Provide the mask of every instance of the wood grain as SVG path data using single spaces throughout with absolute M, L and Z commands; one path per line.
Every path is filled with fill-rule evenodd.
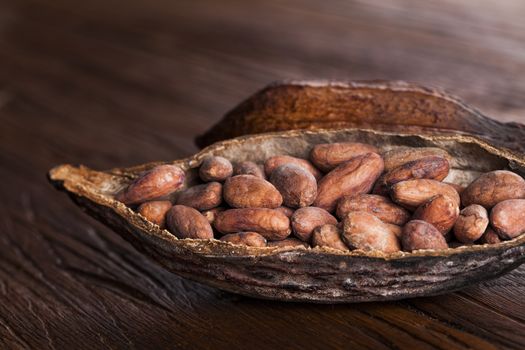
M 266 302 L 227 294 L 173 276 L 142 256 L 118 236 L 81 213 L 46 183 L 45 172 L 57 163 L 82 163 L 101 169 L 178 158 L 194 153 L 193 139 L 238 102 L 272 80 L 287 78 L 402 79 L 445 88 L 498 120 L 525 122 L 525 85 L 524 4 L 519 1 L 505 1 L 505 5 L 487 1 L 284 1 L 166 1 L 96 1 L 73 3 L 69 1 L 7 0 L 0 4 L 0 179 L 0 280 L 0 348 L 86 348 L 238 348 L 249 347 L 368 348 L 523 348 L 525 344 L 525 271 L 523 267 L 503 277 L 454 294 L 392 303 L 326 306 Z

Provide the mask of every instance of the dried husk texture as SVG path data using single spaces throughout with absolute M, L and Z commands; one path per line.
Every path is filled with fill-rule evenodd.
M 331 303 L 397 299 L 443 293 L 458 289 L 475 282 L 494 277 L 520 265 L 525 259 L 525 239 L 523 235 L 498 244 L 473 246 L 435 251 L 401 252 L 386 254 L 375 252 L 352 251 L 347 252 L 321 248 L 307 249 L 301 246 L 259 248 L 234 245 L 216 240 L 180 239 L 152 224 L 123 204 L 114 200 L 113 196 L 141 172 L 160 164 L 154 163 L 127 169 L 115 169 L 105 172 L 94 171 L 87 168 L 64 165 L 51 170 L 49 178 L 58 188 L 67 191 L 74 201 L 92 215 L 115 230 L 142 252 L 176 274 L 225 290 L 261 298 Z M 185 187 L 198 183 L 197 167 L 205 156 L 220 155 L 235 162 L 249 160 L 261 163 L 270 156 L 285 152 L 296 157 L 306 157 L 312 145 L 327 142 L 364 142 L 376 145 L 382 152 L 399 146 L 423 146 L 444 148 L 454 157 L 447 180 L 464 186 L 484 172 L 499 169 L 510 169 L 521 175 L 525 174 L 525 159 L 503 149 L 498 149 L 475 138 L 464 136 L 425 136 L 392 134 L 362 130 L 343 129 L 319 131 L 295 131 L 241 138 L 217 144 L 188 159 L 172 162 L 186 171 Z

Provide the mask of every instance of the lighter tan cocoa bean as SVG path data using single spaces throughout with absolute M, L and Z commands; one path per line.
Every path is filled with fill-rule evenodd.
M 298 238 L 305 242 L 309 242 L 313 231 L 317 227 L 326 224 L 330 224 L 337 225 L 337 219 L 324 209 L 315 207 L 305 207 L 299 209 L 295 211 L 291 218 L 291 224 L 294 235 Z
M 453 199 L 448 196 L 441 195 L 437 195 L 421 205 L 417 208 L 412 217 L 413 220 L 422 220 L 431 224 L 445 236 L 452 228 L 458 218 L 460 212 L 458 203 Z
M 356 195 L 369 192 L 377 179 L 383 171 L 383 162 L 380 156 L 375 153 L 369 153 L 364 155 L 355 157 L 349 161 L 340 165 L 323 177 L 318 184 L 318 193 L 313 205 L 324 209 L 330 212 L 334 211 L 338 200 L 345 195 Z
M 354 196 L 345 196 L 340 199 L 337 206 L 336 215 L 341 221 L 349 212 L 356 211 L 364 211 L 373 214 L 384 222 L 398 225 L 402 225 L 407 222 L 410 217 L 410 215 L 408 211 L 392 202 L 389 198 L 378 195 L 370 194 L 361 194 Z
M 233 167 L 230 161 L 224 157 L 216 156 L 211 156 L 204 159 L 199 169 L 199 175 L 202 180 L 206 182 L 215 181 L 221 182 L 225 180 L 232 175 L 233 171 Z
M 210 224 L 213 224 L 216 218 L 219 213 L 227 209 L 223 207 L 217 207 L 208 210 L 202 211 L 201 214 L 207 219 Z
M 510 199 L 525 199 L 525 180 L 520 176 L 512 172 L 503 170 L 496 170 L 481 175 L 468 186 L 463 191 L 461 195 L 462 205 L 467 206 L 473 204 L 477 204 L 481 205 L 487 209 L 490 209 L 498 203 Z
M 307 170 L 318 180 L 322 177 L 322 173 L 311 163 L 308 160 L 300 158 L 284 155 L 280 155 L 278 156 L 274 156 L 267 159 L 264 165 L 265 174 L 269 178 L 274 170 L 278 167 L 284 164 L 295 164 L 301 166 Z
M 498 234 L 501 239 L 512 239 L 524 233 L 525 233 L 525 199 L 509 199 L 496 204 L 492 209 L 490 215 L 490 223 L 492 227 Z
M 448 245 L 442 233 L 437 230 L 433 225 L 425 221 L 419 220 L 410 220 L 403 228 L 401 240 L 403 248 L 403 250 L 411 252 L 417 250 L 426 249 L 439 250 L 448 248 Z
M 185 177 L 184 171 L 177 166 L 171 165 L 161 165 L 155 167 L 152 169 L 143 173 L 126 188 L 117 194 L 115 198 L 127 205 L 138 204 L 167 196 L 179 189 L 183 184 Z
M 439 148 L 429 147 L 409 147 L 405 146 L 403 147 L 399 147 L 392 150 L 386 152 L 382 155 L 385 163 L 384 167 L 387 172 L 396 168 L 406 163 L 419 159 L 426 157 L 432 156 L 436 156 L 444 158 L 451 163 L 452 157 L 444 150 Z
M 365 212 L 349 212 L 343 221 L 344 225 L 342 239 L 350 249 L 359 249 L 365 251 L 381 251 L 385 253 L 392 253 L 400 250 L 400 245 L 398 239 L 393 231 L 391 226 L 383 223 L 380 219 L 369 213 Z
M 277 208 L 282 204 L 283 200 L 281 195 L 274 185 L 267 181 L 258 177 L 251 175 L 238 175 L 227 179 L 224 184 L 223 189 L 223 195 L 225 202 L 232 207 L 237 208 Z
M 180 239 L 186 238 L 199 239 L 209 239 L 213 238 L 213 231 L 208 221 L 200 212 L 193 208 L 181 205 L 175 205 L 167 212 L 166 219 L 166 225 L 170 232 Z
M 254 232 L 241 232 L 237 233 L 226 234 L 219 239 L 219 240 L 229 242 L 233 244 L 243 245 L 255 247 L 265 247 L 267 243 L 266 239 L 258 233 Z
M 315 228 L 312 234 L 312 246 L 315 247 L 319 246 L 322 247 L 328 247 L 339 250 L 348 251 L 349 249 L 344 243 L 341 238 L 341 233 L 336 225 L 326 224 L 327 225 L 322 225 Z
M 454 234 L 457 240 L 464 243 L 472 243 L 481 238 L 487 228 L 489 221 L 487 210 L 482 206 L 476 204 L 472 204 L 462 210 L 454 226 Z
M 310 153 L 310 160 L 316 167 L 325 172 L 332 170 L 339 165 L 355 157 L 369 153 L 379 153 L 376 147 L 368 144 L 349 142 L 342 142 L 340 143 L 331 143 L 314 145 Z
M 169 201 L 152 201 L 143 203 L 138 207 L 137 212 L 151 222 L 158 225 L 161 229 L 165 228 L 165 219 L 167 211 L 172 208 L 172 203 Z
M 211 209 L 220 205 L 222 201 L 222 185 L 218 182 L 209 182 L 209 183 L 193 186 L 179 192 L 176 200 L 176 204 L 188 206 L 196 209 L 200 211 Z
M 295 164 L 283 164 L 275 169 L 271 174 L 270 181 L 282 195 L 284 205 L 293 208 L 306 207 L 313 203 L 317 195 L 317 182 L 314 176 L 308 171 L 302 167 Z
M 264 208 L 245 208 L 241 209 L 231 209 L 220 212 L 214 222 L 214 227 L 220 232 L 224 234 L 248 231 L 256 232 L 260 234 L 268 240 L 281 240 L 287 237 L 291 233 L 290 224 L 290 220 L 283 214 L 276 210 Z
M 233 168 L 233 175 L 251 175 L 259 177 L 263 179 L 267 179 L 266 178 L 263 167 L 262 166 L 251 161 L 245 161 L 237 163 L 236 163 Z
M 449 174 L 449 163 L 445 158 L 433 156 L 413 160 L 403 164 L 398 167 L 393 169 L 386 173 L 383 179 L 385 186 L 389 187 L 396 183 L 403 181 L 414 179 L 431 179 L 439 181 L 443 180 Z
M 459 204 L 460 202 L 459 195 L 455 189 L 451 186 L 435 180 L 423 179 L 417 179 L 413 180 L 409 180 L 400 182 L 392 186 L 391 191 L 391 197 L 393 201 L 406 208 L 413 210 L 437 195 L 447 196 Z
M 496 244 L 501 242 L 501 240 L 497 233 L 490 227 L 489 226 L 479 240 L 480 245 L 481 244 Z

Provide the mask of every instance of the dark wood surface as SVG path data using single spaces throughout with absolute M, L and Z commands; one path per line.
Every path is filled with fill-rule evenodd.
M 393 302 L 350 305 L 287 304 L 239 297 L 190 282 L 167 272 L 139 254 L 115 234 L 79 211 L 64 195 L 53 190 L 44 177 L 47 170 L 60 162 L 82 163 L 100 169 L 182 157 L 197 151 L 192 140 L 235 104 L 272 80 L 285 78 L 402 79 L 442 87 L 499 120 L 525 122 L 525 4 L 521 1 L 246 1 L 68 1 L 0 1 L 0 267 L 0 348 L 72 349 L 125 348 L 409 348 L 525 348 L 525 266 L 504 276 L 449 295 Z

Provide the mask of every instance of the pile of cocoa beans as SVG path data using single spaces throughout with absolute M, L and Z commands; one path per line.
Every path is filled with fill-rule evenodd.
M 117 194 L 116 199 L 136 209 L 138 213 L 151 222 L 167 229 L 178 238 L 207 239 L 217 238 L 223 241 L 257 247 L 278 246 L 328 247 L 344 251 L 356 249 L 389 253 L 402 250 L 437 249 L 475 244 L 492 244 L 511 239 L 525 232 L 525 179 L 510 171 L 500 170 L 484 173 L 465 188 L 453 183 L 442 182 L 449 175 L 451 156 L 443 149 L 402 147 L 382 153 L 373 145 L 347 142 L 315 145 L 311 150 L 308 160 L 285 155 L 272 156 L 262 164 L 246 161 L 233 164 L 227 159 L 217 156 L 205 158 L 199 168 L 199 176 L 202 183 L 188 188 L 183 188 L 185 172 L 175 165 L 160 165 L 142 174 L 126 188 Z

